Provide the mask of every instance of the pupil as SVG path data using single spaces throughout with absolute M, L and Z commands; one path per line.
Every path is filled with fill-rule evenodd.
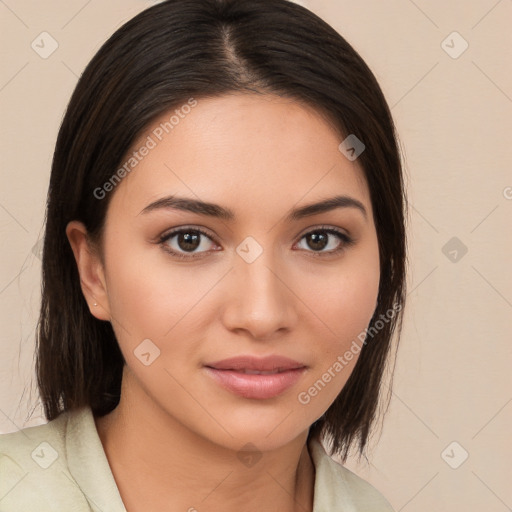
M 324 249 L 327 243 L 327 238 L 326 234 L 312 233 L 314 234 L 309 235 L 309 240 L 313 242 L 307 244 L 313 249 Z
M 178 243 L 181 249 L 187 251 L 191 251 L 195 249 L 199 246 L 199 234 L 181 233 L 178 237 Z

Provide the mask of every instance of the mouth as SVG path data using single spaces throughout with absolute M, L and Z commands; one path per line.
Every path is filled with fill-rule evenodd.
M 272 375 L 285 372 L 285 371 L 289 371 L 289 369 L 279 369 L 266 371 L 254 370 L 244 368 L 242 369 L 226 369 L 221 371 L 237 371 L 235 372 L 251 375 Z M 219 369 L 217 368 L 212 368 L 215 369 Z
M 204 367 L 208 375 L 218 384 L 225 389 L 239 396 L 246 398 L 262 400 L 277 397 L 296 384 L 308 367 L 303 364 L 283 356 L 268 356 L 264 358 L 258 358 L 251 356 L 242 356 L 206 364 Z

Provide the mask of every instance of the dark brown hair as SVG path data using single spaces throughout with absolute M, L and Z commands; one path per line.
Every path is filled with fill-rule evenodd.
M 280 95 L 311 106 L 329 119 L 342 135 L 353 134 L 367 146 L 358 159 L 369 187 L 379 245 L 381 275 L 377 307 L 369 327 L 375 332 L 364 346 L 350 378 L 330 408 L 310 427 L 310 435 L 324 434 L 331 439 L 331 451 L 345 457 L 354 442 L 362 454 L 378 411 L 380 391 L 394 332 L 400 334 L 405 293 L 406 255 L 405 211 L 406 207 L 400 153 L 391 114 L 377 81 L 361 57 L 332 27 L 308 10 L 287 0 L 169 0 L 143 11 L 116 31 L 93 58 L 80 78 L 68 106 L 57 139 L 49 185 L 43 254 L 42 301 L 37 334 L 36 372 L 39 390 L 47 421 L 56 418 L 61 412 L 89 405 L 96 416 L 105 415 L 118 405 L 124 361 L 110 323 L 94 319 L 82 294 L 78 271 L 65 231 L 67 223 L 74 219 L 84 223 L 92 240 L 100 241 L 110 195 L 101 200 L 93 192 L 112 177 L 138 135 L 159 115 L 194 98 L 216 97 L 234 91 Z M 399 311 L 378 330 L 373 324 L 398 306 Z

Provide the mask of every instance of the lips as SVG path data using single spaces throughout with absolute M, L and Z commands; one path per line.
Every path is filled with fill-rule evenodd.
M 297 383 L 307 367 L 304 364 L 283 356 L 274 355 L 261 358 L 250 356 L 241 356 L 222 360 L 206 364 L 205 369 L 208 375 L 224 388 L 233 393 L 243 397 L 261 400 L 276 397 Z

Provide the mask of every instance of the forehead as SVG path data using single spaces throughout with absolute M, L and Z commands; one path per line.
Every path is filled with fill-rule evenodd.
M 283 205 L 288 209 L 291 205 L 337 194 L 347 194 L 360 200 L 371 211 L 367 186 L 362 170 L 356 161 L 349 161 L 338 149 L 343 137 L 317 110 L 290 99 L 269 95 L 233 93 L 226 96 L 189 101 L 162 114 L 138 137 L 122 163 L 127 171 L 115 189 L 109 209 L 122 209 L 126 215 L 136 215 L 150 202 L 170 194 L 174 194 L 224 204 L 236 213 L 237 217 L 282 213 Z

